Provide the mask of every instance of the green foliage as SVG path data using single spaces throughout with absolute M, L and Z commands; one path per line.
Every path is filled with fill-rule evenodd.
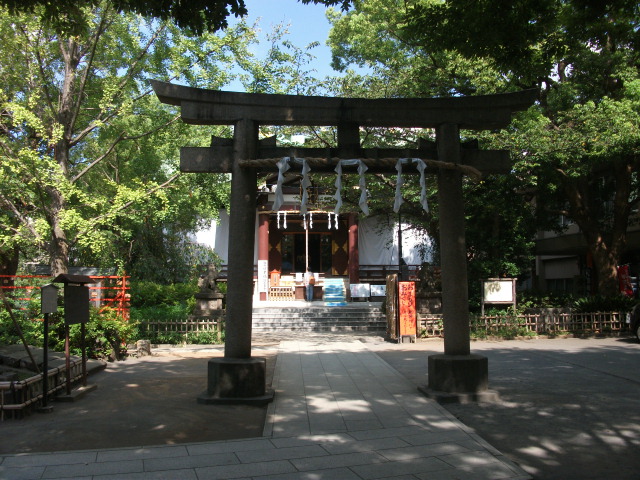
M 187 322 L 195 307 L 195 301 L 194 296 L 199 290 L 196 282 L 184 283 L 178 283 L 167 285 L 144 281 L 140 281 L 131 283 L 131 300 L 130 317 L 132 321 L 139 325 L 138 338 L 143 338 L 158 344 L 216 344 L 221 342 L 218 331 L 198 331 L 185 334 L 175 331 L 176 323 L 182 323 Z M 225 283 L 219 286 L 227 288 Z M 222 333 L 221 338 L 225 338 Z
M 528 291 L 521 292 L 517 292 L 517 309 L 520 314 L 530 309 L 551 308 L 566 308 L 571 306 L 574 300 L 573 296 L 568 294 L 559 294 L 546 292 Z
M 156 322 L 186 321 L 192 311 L 185 302 L 180 304 L 172 305 L 162 305 L 138 307 L 132 307 L 130 310 L 131 319 L 139 323 L 145 323 L 146 320 L 152 320 Z
M 196 332 L 191 332 L 187 334 L 185 339 L 185 343 L 189 344 L 210 345 L 224 343 L 224 334 L 218 339 L 218 333 L 214 331 L 200 331 Z
M 88 358 L 96 358 L 112 360 L 121 359 L 126 352 L 126 344 L 137 338 L 137 325 L 135 321 L 125 321 L 112 309 L 105 309 L 100 313 L 96 308 L 91 308 L 89 321 L 85 326 L 85 351 Z M 31 302 L 26 309 L 14 309 L 13 314 L 26 341 L 30 345 L 43 348 L 44 342 L 44 326 L 38 299 Z M 65 346 L 65 326 L 62 313 L 50 314 L 49 339 L 49 349 L 60 352 L 64 352 Z M 7 345 L 22 343 L 19 334 L 6 309 L 1 309 L 0 314 L 0 344 Z M 70 348 L 71 354 L 80 356 L 82 352 L 81 331 L 80 325 L 70 325 Z
M 243 22 L 217 35 L 189 36 L 171 25 L 128 14 L 118 14 L 110 8 L 79 8 L 85 27 L 74 37 L 57 31 L 30 14 L 11 15 L 2 11 L 0 33 L 5 41 L 0 67 L 3 146 L 0 165 L 0 250 L 18 248 L 30 257 L 46 258 L 50 251 L 54 275 L 66 270 L 70 258 L 81 264 L 117 266 L 124 270 L 138 270 L 150 275 L 155 271 L 171 279 L 186 278 L 192 255 L 182 253 L 180 240 L 217 216 L 217 207 L 227 203 L 229 187 L 226 176 L 187 176 L 176 172 L 180 145 L 208 145 L 212 133 L 225 134 L 227 127 L 194 128 L 177 121 L 175 109 L 160 104 L 146 84 L 149 78 L 178 80 L 188 84 L 218 88 L 231 80 L 231 65 L 247 56 L 247 46 L 256 38 Z M 153 270 L 143 271 L 143 262 L 153 264 Z
M 487 317 L 473 316 L 470 317 L 470 333 L 471 337 L 480 339 L 490 337 L 498 337 L 506 340 L 526 336 L 536 336 L 536 333 L 529 331 L 525 324 L 523 319 L 512 314 L 502 314 L 489 319 Z
M 194 296 L 198 291 L 197 282 L 163 284 L 147 281 L 132 281 L 130 285 L 131 305 L 133 308 L 146 307 L 150 308 L 168 306 L 182 306 L 192 301 Z
M 125 321 L 112 309 L 105 309 L 100 313 L 96 308 L 91 308 L 89 321 L 85 326 L 85 351 L 88 358 L 96 358 L 112 361 L 124 358 L 126 351 L 126 345 L 137 338 L 137 324 L 134 320 Z M 51 327 L 50 332 L 51 348 L 57 351 L 64 351 L 65 333 L 64 321 L 60 321 Z M 75 324 L 69 326 L 70 350 L 73 355 L 81 355 L 82 342 L 81 325 Z
M 625 296 L 620 294 L 616 296 L 606 296 L 598 295 L 576 299 L 573 305 L 574 311 L 581 313 L 608 312 L 630 312 L 637 302 L 635 299 Z
M 166 21 L 172 21 L 179 27 L 199 35 L 205 32 L 212 32 L 228 26 L 227 16 L 232 15 L 239 17 L 246 15 L 247 11 L 244 0 L 191 0 L 187 2 L 174 0 L 170 1 L 144 0 L 54 0 L 1 0 L 0 5 L 6 6 L 12 13 L 19 12 L 36 12 L 40 15 L 43 22 L 51 25 L 60 32 L 79 33 L 85 25 L 85 20 L 80 11 L 85 7 L 99 7 L 107 9 L 111 7 L 123 12 L 129 12 Z M 330 5 L 341 5 L 343 9 L 347 8 L 350 0 L 301 0 L 304 4 L 312 3 Z
M 593 258 L 601 294 L 616 295 L 615 267 L 626 245 L 624 236 L 632 209 L 640 203 L 638 177 L 640 166 L 640 118 L 637 27 L 640 12 L 637 1 L 625 0 L 586 3 L 579 0 L 527 0 L 509 3 L 486 0 L 439 1 L 361 0 L 348 13 L 330 15 L 333 27 L 330 37 L 335 67 L 345 69 L 351 64 L 372 68 L 372 76 L 349 76 L 348 90 L 372 90 L 378 97 L 471 95 L 512 91 L 535 87 L 540 91 L 539 102 L 527 112 L 522 112 L 508 130 L 480 134 L 481 148 L 510 149 L 516 162 L 511 176 L 518 182 L 510 187 L 512 193 L 492 198 L 481 187 L 469 189 L 481 193 L 477 207 L 485 207 L 490 215 L 492 201 L 505 210 L 507 226 L 514 217 L 523 220 L 503 246 L 513 245 L 517 253 L 505 251 L 506 259 L 492 254 L 492 250 L 502 250 L 498 237 L 489 234 L 493 223 L 475 207 L 471 195 L 464 200 L 470 203 L 467 234 L 474 266 L 470 264 L 470 278 L 497 272 L 515 276 L 530 255 L 531 229 L 547 230 L 563 214 L 579 226 Z M 536 198 L 536 209 L 517 211 L 504 204 L 525 194 L 528 199 Z

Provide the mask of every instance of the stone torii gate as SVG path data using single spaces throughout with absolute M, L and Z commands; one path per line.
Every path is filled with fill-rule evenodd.
M 263 403 L 271 400 L 274 394 L 265 388 L 266 360 L 251 356 L 254 233 L 256 214 L 257 172 L 276 171 L 276 162 L 284 157 L 313 158 L 312 172 L 333 171 L 339 159 L 362 159 L 371 171 L 394 173 L 397 158 L 420 158 L 437 166 L 440 229 L 444 354 L 430 356 L 428 363 L 428 391 L 436 395 L 470 395 L 475 398 L 488 391 L 488 358 L 470 353 L 470 340 L 464 217 L 462 197 L 462 178 L 465 171 L 478 171 L 482 173 L 508 173 L 511 165 L 507 151 L 484 151 L 460 145 L 460 129 L 498 129 L 508 126 L 514 112 L 527 109 L 536 99 L 537 91 L 529 90 L 514 93 L 468 97 L 370 99 L 315 97 L 227 92 L 193 88 L 152 80 L 153 89 L 161 102 L 181 107 L 181 119 L 186 123 L 198 125 L 234 125 L 234 139 L 213 139 L 211 147 L 199 148 L 187 147 L 181 149 L 181 171 L 189 172 L 232 173 L 231 187 L 227 309 L 224 358 L 210 359 L 208 369 L 208 390 L 197 400 L 202 403 Z M 337 126 L 338 148 L 322 149 L 276 147 L 274 139 L 257 140 L 259 125 Z M 360 145 L 359 128 L 368 127 L 433 128 L 436 133 L 436 144 L 425 143 L 416 149 L 363 149 Z

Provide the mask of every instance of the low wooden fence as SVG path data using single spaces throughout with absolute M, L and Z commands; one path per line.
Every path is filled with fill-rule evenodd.
M 21 417 L 26 409 L 33 406 L 42 401 L 44 396 L 43 379 L 43 374 L 34 374 L 33 376 L 24 380 L 0 381 L 0 420 L 4 420 L 8 417 L 13 418 L 17 418 Z M 48 369 L 48 394 L 52 397 L 58 392 L 66 388 L 66 367 L 64 365 Z M 73 384 L 82 378 L 82 359 L 73 357 L 70 361 L 70 379 Z
M 625 313 L 615 312 L 597 313 L 558 313 L 524 314 L 512 316 L 470 316 L 470 329 L 473 334 L 507 336 L 533 334 L 546 334 L 555 335 L 567 333 L 580 334 L 615 334 L 628 330 Z M 442 315 L 430 315 L 418 314 L 418 330 L 422 337 L 441 337 L 444 333 Z
M 179 320 L 161 321 L 147 320 L 140 322 L 139 327 L 140 336 L 154 341 L 158 341 L 162 343 L 162 339 L 175 339 L 180 336 L 183 341 L 188 341 L 190 336 L 196 336 L 204 333 L 213 335 L 218 342 L 222 341 L 224 329 L 224 314 L 216 318 L 202 317 L 192 317 L 187 320 Z

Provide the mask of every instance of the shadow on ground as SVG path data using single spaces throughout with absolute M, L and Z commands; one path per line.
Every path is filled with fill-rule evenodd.
M 571 339 L 489 342 L 472 342 L 472 352 L 488 356 L 490 388 L 499 392 L 500 402 L 460 405 L 444 405 L 450 412 L 504 454 L 516 462 L 536 479 L 640 479 L 640 355 L 640 345 L 626 339 Z M 397 350 L 377 351 L 381 357 L 417 385 L 427 384 L 427 356 L 441 351 L 428 351 L 430 343 L 425 343 L 420 351 L 399 345 Z
M 53 412 L 48 414 L 32 413 L 21 419 L 4 421 L 0 425 L 0 453 L 42 452 L 185 443 L 257 437 L 262 435 L 267 407 L 228 405 L 199 405 L 195 399 L 207 389 L 207 363 L 209 358 L 223 354 L 216 352 L 205 354 L 190 353 L 186 356 L 147 356 L 108 364 L 106 370 L 90 375 L 88 384 L 96 384 L 98 388 L 74 403 L 52 402 Z M 276 355 L 276 351 L 259 353 L 267 359 L 267 382 L 271 383 Z

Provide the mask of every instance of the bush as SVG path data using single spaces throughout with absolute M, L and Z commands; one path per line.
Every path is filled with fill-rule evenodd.
M 562 308 L 569 307 L 574 301 L 574 297 L 569 294 L 561 294 L 545 292 L 524 291 L 517 293 L 517 308 L 518 312 L 522 313 L 529 309 L 552 308 Z
M 132 320 L 124 321 L 115 310 L 106 308 L 101 312 L 91 307 L 89 321 L 85 326 L 85 354 L 90 358 L 106 359 L 110 361 L 123 359 L 126 354 L 126 344 L 137 339 L 138 329 L 137 323 Z M 50 347 L 57 351 L 64 351 L 65 333 L 65 322 L 61 320 L 50 328 Z M 82 341 L 80 324 L 74 324 L 69 326 L 70 352 L 75 355 L 81 355 Z
M 188 304 L 193 302 L 194 295 L 198 292 L 197 282 L 179 283 L 164 285 L 158 283 L 146 281 L 139 281 L 130 283 L 131 305 L 133 307 L 174 306 L 186 303 Z
M 616 296 L 607 296 L 597 295 L 578 299 L 573 303 L 573 307 L 577 313 L 613 312 L 630 312 L 636 303 L 636 300 L 621 294 Z
M 101 314 L 98 309 L 90 308 L 90 321 L 85 325 L 85 351 L 88 358 L 121 359 L 126 352 L 126 342 L 136 338 L 137 335 L 137 324 L 134 321 L 125 321 L 112 309 L 104 309 Z M 37 302 L 30 302 L 28 308 L 11 310 L 26 341 L 28 344 L 36 347 L 44 347 L 44 325 L 42 315 L 39 314 L 39 300 Z M 56 313 L 49 316 L 49 349 L 64 353 L 65 346 L 65 323 L 63 313 Z M 18 329 L 5 309 L 0 311 L 0 344 L 4 345 L 18 344 L 21 343 Z M 81 327 L 79 324 L 70 326 L 70 353 L 79 356 L 82 354 Z M 38 303 L 38 308 L 31 308 L 31 303 Z

